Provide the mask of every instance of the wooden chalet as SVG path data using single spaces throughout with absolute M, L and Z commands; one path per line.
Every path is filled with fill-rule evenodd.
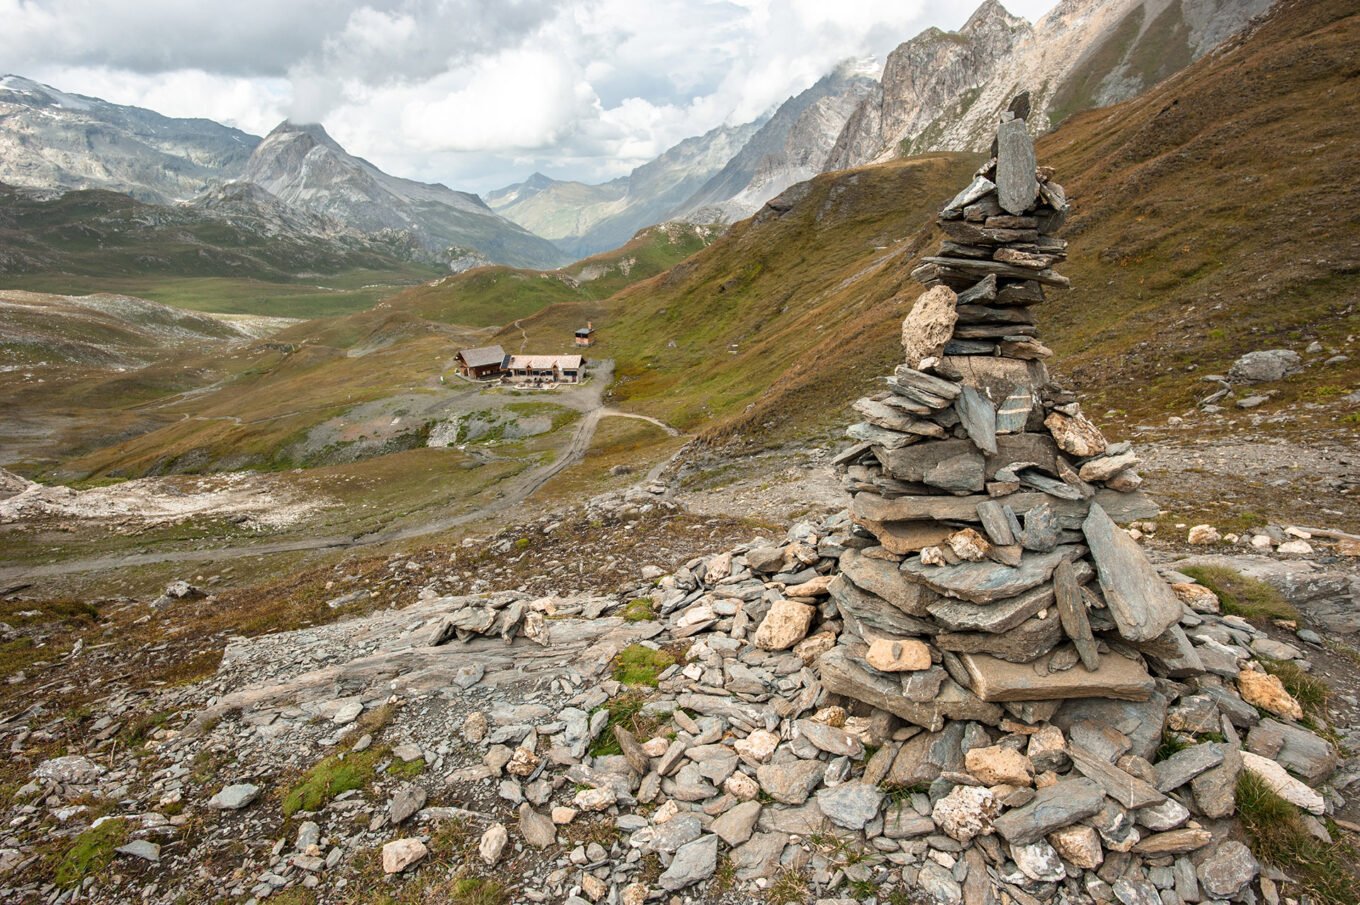
M 500 345 L 461 350 L 457 353 L 458 369 L 460 374 L 471 379 L 478 380 L 497 379 L 503 375 L 508 357 Z
M 589 347 L 593 345 L 594 339 L 593 337 L 594 331 L 593 323 L 588 322 L 586 326 L 575 331 L 574 341 L 576 346 L 581 347 Z

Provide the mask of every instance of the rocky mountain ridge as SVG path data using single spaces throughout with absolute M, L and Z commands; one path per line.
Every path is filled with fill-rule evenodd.
M 475 194 L 454 191 L 440 184 L 428 184 L 389 175 L 364 159 L 348 154 L 320 125 L 283 122 L 259 143 L 247 164 L 240 181 L 257 185 L 287 204 L 331 218 L 367 234 L 407 232 L 433 257 L 447 262 L 470 257 L 520 266 L 549 266 L 564 263 L 562 253 L 550 243 L 497 215 Z
M 892 51 L 883 71 L 880 89 L 853 112 L 826 161 L 824 170 L 844 169 L 901 156 L 941 150 L 986 151 L 997 116 L 1018 91 L 1029 91 L 1033 110 L 1029 121 L 1041 133 L 1055 127 L 1070 114 L 1127 100 L 1209 52 L 1272 6 L 1272 0 L 1064 0 L 1034 26 L 1007 13 L 998 0 L 986 0 L 957 33 L 929 29 Z
M 113 104 L 102 100 L 61 91 L 15 75 L 0 76 L 0 182 L 21 187 L 47 190 L 100 189 L 124 192 L 142 201 L 164 204 L 191 199 L 215 182 L 240 176 L 260 138 L 206 119 L 174 119 L 142 108 Z

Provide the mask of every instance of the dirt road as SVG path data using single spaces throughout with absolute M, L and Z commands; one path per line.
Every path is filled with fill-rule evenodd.
M 551 462 L 525 471 L 504 483 L 495 499 L 470 512 L 398 528 L 386 528 L 360 535 L 333 535 L 209 549 L 108 555 L 33 566 L 0 567 L 0 587 L 19 584 L 39 578 L 159 563 L 214 561 L 251 556 L 371 546 L 434 534 L 508 510 L 522 502 L 564 470 L 582 459 L 589 448 L 601 419 L 605 417 L 625 417 L 646 421 L 655 425 L 671 436 L 681 436 L 675 428 L 651 417 L 609 409 L 603 406 L 603 395 L 612 379 L 614 362 L 602 359 L 596 366 L 591 380 L 553 400 L 584 412 L 563 450 Z

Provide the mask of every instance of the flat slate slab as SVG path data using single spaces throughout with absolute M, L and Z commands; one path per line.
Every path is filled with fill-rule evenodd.
M 841 574 L 857 587 L 881 598 L 909 615 L 926 618 L 930 615 L 927 606 L 940 599 L 936 593 L 901 574 L 898 563 L 866 556 L 856 550 L 850 549 L 844 552 L 839 561 Z
M 984 654 L 963 654 L 957 655 L 968 676 L 971 689 L 981 700 L 993 702 L 1059 700 L 1078 698 L 1104 698 L 1134 701 L 1146 701 L 1155 689 L 1154 681 L 1141 664 L 1112 653 L 1101 655 L 1098 669 L 1092 672 L 1080 665 L 1057 672 L 1042 672 L 1035 666 L 1046 664 L 1048 658 L 1042 658 L 1034 663 L 1017 664 Z
M 909 637 L 934 634 L 939 630 L 933 622 L 910 615 L 883 599 L 863 590 L 841 575 L 836 577 L 829 585 L 830 594 L 843 616 L 862 637 L 883 635 L 899 637 Z
M 1016 596 L 1047 582 L 1060 562 L 1065 559 L 1076 559 L 1085 552 L 1079 545 L 1069 545 L 1056 548 L 1048 553 L 1023 555 L 1019 567 L 1012 567 L 989 561 L 960 563 L 956 565 L 938 566 L 924 565 L 919 559 L 909 560 L 902 565 L 902 572 L 941 594 L 979 604 L 985 604 Z
M 1099 503 L 1092 503 L 1082 527 L 1094 560 L 1100 584 L 1110 612 L 1121 636 L 1130 641 L 1148 641 L 1160 635 L 1180 619 L 1183 607 L 1169 585 L 1154 568 L 1142 550 L 1128 534 L 1117 526 Z
M 858 493 L 852 502 L 851 512 L 856 519 L 878 522 L 938 520 L 980 523 L 977 506 L 992 499 L 983 493 L 963 496 L 906 496 L 888 500 L 876 494 Z M 1051 505 L 1061 527 L 1068 530 L 1081 530 L 1088 516 L 1092 500 L 1062 500 L 1040 492 L 1019 492 L 996 498 L 997 502 L 1010 506 L 1018 516 L 1044 503 Z M 1102 488 L 1093 499 L 1110 517 L 1124 521 L 1155 518 L 1161 510 L 1142 493 L 1122 493 Z
M 1034 843 L 1052 831 L 1068 826 L 1098 813 L 1104 805 L 1105 793 L 1098 784 L 1087 778 L 1065 780 L 1040 790 L 1028 804 L 1008 811 L 994 821 L 995 830 L 1011 845 L 1024 845 Z
M 948 720 L 973 720 L 995 726 L 1004 712 L 997 704 L 985 702 L 936 669 L 915 673 L 893 674 L 879 672 L 864 665 L 861 657 L 847 652 L 845 645 L 839 645 L 818 659 L 818 669 L 822 683 L 828 691 L 849 697 L 894 714 L 904 720 L 933 732 L 939 731 Z M 938 680 L 938 690 L 927 696 L 923 681 L 932 685 Z

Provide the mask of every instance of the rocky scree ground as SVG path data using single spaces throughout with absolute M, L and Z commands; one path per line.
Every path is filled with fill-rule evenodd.
M 1086 745 L 1135 746 L 1151 764 L 1146 784 L 1164 783 L 1224 756 L 1171 797 L 1231 807 L 1234 778 L 1223 771 L 1235 732 L 1247 753 L 1269 750 L 1281 735 L 1290 768 L 1312 776 L 1340 765 L 1326 793 L 1327 826 L 1298 815 L 1312 833 L 1340 834 L 1342 792 L 1360 773 L 1296 721 L 1235 704 L 1232 680 L 1186 689 L 1165 715 L 1172 728 L 1163 737 L 1127 718 L 1148 705 L 1104 701 L 1109 718 L 1027 735 L 1014 719 L 957 721 L 935 734 L 826 693 L 812 659 L 834 627 L 823 594 L 849 526 L 841 517 L 692 559 L 668 574 L 654 563 L 678 548 L 641 546 L 611 576 L 615 587 L 577 587 L 572 597 L 539 596 L 546 582 L 523 590 L 441 598 L 426 563 L 394 560 L 381 572 L 402 608 L 229 645 L 217 674 L 198 685 L 114 690 L 61 749 L 43 747 L 60 729 L 35 708 L 0 724 L 12 756 L 10 824 L 3 840 L 6 896 L 16 901 L 74 901 L 54 879 L 91 901 L 147 900 L 410 901 L 739 901 L 759 894 L 769 901 L 989 902 L 980 878 L 1018 903 L 1065 889 L 1078 900 L 1153 902 L 1162 890 L 1196 902 L 1262 869 L 1262 887 L 1291 893 L 1287 880 L 1221 834 L 1232 824 L 1189 815 L 1204 826 L 1155 831 L 1145 824 L 1178 816 L 1171 804 L 1126 808 L 1101 795 L 1102 810 L 1043 842 L 1004 845 L 989 814 L 999 792 L 1016 807 L 1069 769 L 1073 752 Z M 1276 625 L 1185 610 L 1207 645 L 1243 661 L 1267 651 L 1300 667 L 1343 662 Z M 823 614 L 789 650 L 769 650 L 770 612 L 788 598 L 807 600 Z M 504 583 L 545 537 L 540 524 L 488 542 L 483 564 L 497 562 Z M 1353 687 L 1324 723 L 1311 702 L 1308 725 L 1351 750 L 1360 740 Z M 532 633 L 511 642 L 449 625 L 495 622 L 516 605 L 541 617 Z M 1104 852 L 1102 866 L 1079 881 L 1057 874 L 1053 852 Z M 1203 701 L 1210 687 L 1240 726 L 1215 720 Z M 593 518 L 648 506 L 638 498 L 604 503 Z M 157 602 L 160 613 L 202 602 L 187 597 Z M 708 542 L 716 525 L 686 525 Z M 1072 774 L 1059 781 L 1064 789 L 1091 783 Z M 1213 593 L 1196 593 L 1198 609 L 1211 610 Z

